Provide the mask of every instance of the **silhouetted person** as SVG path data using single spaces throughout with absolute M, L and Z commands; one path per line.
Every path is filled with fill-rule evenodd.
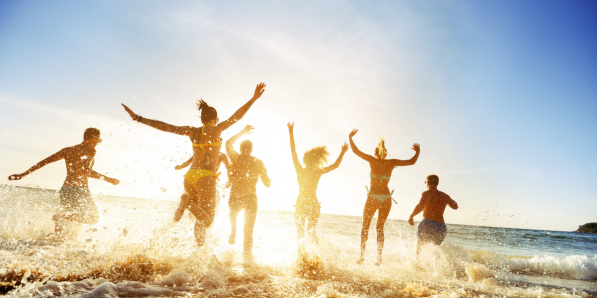
M 228 119 L 222 122 L 218 123 L 217 111 L 202 100 L 197 100 L 197 109 L 201 111 L 202 127 L 182 126 L 171 125 L 157 120 L 148 119 L 136 114 L 123 103 L 123 106 L 130 116 L 134 120 L 163 131 L 189 137 L 193 145 L 193 162 L 189 171 L 185 174 L 184 185 L 186 195 L 190 198 L 190 210 L 198 221 L 195 222 L 194 233 L 198 246 L 202 246 L 205 241 L 206 231 L 214 221 L 216 203 L 217 169 L 220 163 L 221 133 L 242 118 L 253 104 L 264 93 L 265 83 L 259 83 L 256 88 L 253 97 Z
M 260 176 L 262 182 L 266 187 L 270 187 L 271 181 L 267 174 L 266 169 L 262 161 L 252 156 L 253 145 L 250 140 L 245 140 L 240 143 L 240 155 L 233 147 L 234 143 L 243 135 L 252 133 L 253 127 L 248 124 L 244 129 L 226 142 L 226 151 L 231 161 L 231 169 L 229 179 L 231 186 L 229 202 L 231 229 L 231 234 L 229 240 L 229 244 L 234 244 L 236 235 L 236 225 L 237 217 L 241 210 L 245 209 L 244 218 L 244 233 L 243 254 L 246 259 L 252 259 L 253 233 L 258 207 L 258 201 L 256 191 L 256 186 Z
M 355 129 L 349 134 L 349 139 L 351 148 L 354 153 L 369 163 L 371 168 L 370 177 L 370 190 L 366 188 L 368 197 L 363 212 L 363 224 L 361 234 L 361 254 L 357 263 L 360 264 L 364 261 L 364 257 L 370 224 L 377 210 L 378 216 L 376 228 L 377 232 L 377 244 L 378 248 L 377 252 L 378 256 L 376 265 L 380 265 L 382 260 L 381 256 L 384 244 L 384 225 L 391 210 L 392 192 L 389 191 L 388 184 L 394 167 L 401 166 L 406 166 L 415 164 L 419 156 L 420 148 L 420 144 L 414 144 L 412 148 L 416 153 L 410 160 L 386 159 L 387 153 L 383 137 L 375 150 L 375 157 L 366 154 L 360 151 L 356 146 L 352 138 L 359 130 Z
M 178 222 L 184 214 L 184 210 L 188 208 L 190 203 L 191 199 L 187 193 L 184 193 L 181 197 L 179 205 L 174 215 L 174 222 Z M 226 168 L 229 172 L 230 168 L 228 157 L 224 153 L 220 153 L 220 159 L 219 157 L 220 164 L 223 162 Z M 187 161 L 180 165 L 175 166 L 175 170 L 183 169 L 189 166 L 192 162 L 194 158 L 192 155 Z M 215 170 L 218 171 L 219 169 L 219 164 Z M 219 177 L 220 172 L 218 172 L 217 175 Z M 216 198 L 218 198 L 217 194 Z M 217 193 L 217 189 L 216 192 Z
M 416 253 L 419 254 L 424 243 L 429 242 L 439 245 L 442 243 L 447 233 L 447 228 L 443 216 L 446 206 L 450 206 L 454 210 L 458 209 L 458 204 L 445 193 L 438 190 L 439 178 L 437 175 L 428 175 L 425 181 L 428 190 L 424 191 L 419 202 L 412 213 L 408 221 L 410 225 L 414 225 L 414 217 L 423 210 L 423 220 L 419 223 L 417 233 L 417 248 Z
M 64 148 L 38 163 L 22 174 L 15 174 L 8 177 L 9 180 L 20 180 L 24 177 L 50 163 L 64 159 L 66 164 L 67 172 L 67 176 L 59 192 L 60 198 L 60 204 L 56 213 L 53 217 L 55 224 L 55 235 L 59 241 L 62 236 L 60 234 L 64 227 L 64 221 L 69 221 L 87 224 L 96 224 L 99 220 L 99 214 L 97 206 L 91 196 L 88 186 L 88 178 L 101 179 L 115 185 L 119 184 L 119 180 L 100 174 L 93 170 L 94 160 L 96 152 L 95 147 L 101 142 L 99 129 L 94 128 L 87 128 L 84 133 L 84 139 L 82 143 L 69 147 Z
M 293 163 L 297 174 L 297 179 L 299 187 L 299 195 L 296 202 L 295 211 L 295 221 L 297 228 L 297 239 L 300 240 L 304 237 L 304 229 L 305 221 L 309 222 L 307 231 L 315 243 L 317 243 L 316 229 L 321 207 L 316 195 L 319 181 L 322 175 L 338 168 L 344 155 L 348 149 L 348 144 L 345 143 L 342 147 L 341 153 L 335 163 L 328 167 L 322 167 L 327 161 L 329 154 L 325 146 L 318 146 L 309 150 L 304 153 L 303 160 L 304 168 L 299 162 L 296 151 L 293 133 L 294 123 L 287 124 L 289 130 L 291 151 Z

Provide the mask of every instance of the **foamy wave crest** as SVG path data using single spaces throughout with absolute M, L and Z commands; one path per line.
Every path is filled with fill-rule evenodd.
M 582 255 L 574 255 L 563 258 L 548 256 L 522 257 L 523 256 L 506 256 L 494 254 L 486 251 L 468 251 L 470 259 L 477 263 L 483 264 L 495 270 L 503 270 L 517 274 L 532 275 L 541 275 L 568 279 L 597 281 L 597 256 L 589 257 Z
M 529 259 L 521 258 L 513 258 L 509 260 L 508 264 L 513 272 L 536 274 L 541 274 L 545 275 L 575 279 L 589 280 L 593 281 L 597 280 L 597 256 L 590 258 L 586 256 L 578 255 L 574 255 L 564 258 L 560 258 L 549 256 L 537 256 Z

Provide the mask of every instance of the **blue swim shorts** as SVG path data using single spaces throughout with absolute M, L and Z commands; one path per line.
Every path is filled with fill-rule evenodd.
M 447 228 L 445 224 L 434 221 L 432 220 L 424 219 L 419 223 L 417 233 L 416 231 L 418 241 L 425 242 L 431 242 L 439 246 L 443 241 L 447 233 Z

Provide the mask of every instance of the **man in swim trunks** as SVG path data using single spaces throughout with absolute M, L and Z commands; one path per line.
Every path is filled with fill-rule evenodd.
M 446 206 L 450 206 L 454 210 L 458 209 L 458 204 L 445 193 L 438 190 L 439 178 L 437 175 L 428 175 L 425 182 L 428 190 L 423 192 L 419 203 L 415 208 L 408 221 L 410 225 L 414 225 L 414 217 L 422 211 L 423 211 L 423 220 L 419 224 L 417 234 L 417 248 L 416 253 L 419 254 L 424 243 L 430 242 L 436 245 L 440 245 L 443 241 L 447 233 L 447 229 L 444 220 L 443 216 Z
M 231 234 L 229 240 L 229 244 L 234 244 L 236 235 L 236 223 L 237 217 L 241 210 L 245 209 L 244 237 L 243 252 L 244 258 L 252 259 L 253 233 L 258 207 L 258 202 L 256 194 L 256 185 L 260 177 L 263 184 L 267 187 L 271 186 L 271 181 L 267 174 L 266 168 L 261 160 L 251 156 L 253 146 L 251 141 L 245 139 L 240 146 L 240 155 L 233 147 L 234 143 L 243 135 L 252 133 L 253 127 L 248 124 L 244 129 L 226 142 L 226 151 L 231 161 L 231 169 L 229 177 L 231 184 L 231 188 L 229 202 L 231 229 Z
M 70 221 L 87 224 L 96 224 L 99 220 L 99 214 L 98 209 L 90 194 L 88 187 L 88 178 L 92 178 L 104 180 L 115 185 L 119 184 L 119 180 L 105 176 L 96 172 L 92 169 L 94 164 L 94 159 L 96 152 L 95 147 L 101 142 L 99 129 L 93 128 L 87 128 L 84 133 L 84 139 L 82 143 L 71 147 L 64 148 L 56 153 L 41 161 L 22 174 L 15 174 L 8 177 L 9 180 L 18 180 L 50 163 L 64 159 L 67 167 L 67 176 L 63 185 L 59 192 L 60 198 L 60 204 L 56 214 L 52 217 L 55 222 L 55 232 L 58 239 L 62 238 L 60 234 L 64 227 L 64 221 Z

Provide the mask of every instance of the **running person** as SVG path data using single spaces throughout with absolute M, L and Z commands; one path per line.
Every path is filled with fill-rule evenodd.
M 242 118 L 253 104 L 264 93 L 265 83 L 259 83 L 256 88 L 253 97 L 239 109 L 228 119 L 222 122 L 218 123 L 217 111 L 202 100 L 197 100 L 197 109 L 201 111 L 202 127 L 182 126 L 175 126 L 156 120 L 148 119 L 136 114 L 123 103 L 123 106 L 133 120 L 137 121 L 160 130 L 189 137 L 193 145 L 193 162 L 190 169 L 185 175 L 184 184 L 185 192 L 190 198 L 190 210 L 197 220 L 194 227 L 194 235 L 199 247 L 205 243 L 206 231 L 214 221 L 216 202 L 217 168 L 219 164 L 221 145 L 221 133 Z
M 184 193 L 181 197 L 180 201 L 179 206 L 175 212 L 174 218 L 174 222 L 178 222 L 184 214 L 184 210 L 188 208 L 190 203 L 190 199 L 191 199 L 187 193 Z M 225 167 L 229 173 L 230 170 L 230 166 L 228 158 L 224 153 L 220 153 L 220 163 L 224 163 Z M 192 162 L 194 157 L 192 156 L 186 161 L 180 165 L 175 166 L 175 170 L 179 170 L 188 167 Z M 217 172 L 219 169 L 219 163 L 216 170 Z M 216 173 L 219 177 L 220 172 Z M 216 194 L 216 198 L 218 197 Z
M 299 195 L 296 202 L 295 209 L 295 221 L 297 229 L 297 240 L 304 238 L 304 225 L 307 220 L 308 226 L 307 232 L 317 245 L 316 227 L 320 214 L 321 205 L 316 196 L 319 181 L 322 175 L 330 172 L 339 167 L 344 155 L 348 149 L 348 144 L 345 143 L 342 147 L 341 153 L 335 163 L 328 167 L 323 167 L 323 164 L 327 163 L 327 157 L 330 155 L 325 146 L 318 146 L 309 150 L 304 153 L 303 160 L 304 168 L 299 162 L 296 151 L 293 133 L 294 123 L 287 124 L 289 130 L 291 151 L 293 163 L 297 174 L 297 179 L 299 187 Z
M 422 193 L 420 201 L 413 211 L 408 221 L 409 225 L 414 225 L 414 217 L 423 210 L 423 220 L 419 223 L 417 233 L 417 245 L 416 254 L 419 254 L 424 243 L 429 242 L 439 245 L 442 243 L 447 233 L 447 228 L 443 216 L 446 206 L 450 206 L 454 210 L 458 210 L 458 204 L 445 193 L 438 190 L 439 178 L 437 175 L 428 175 L 425 182 L 427 190 Z
M 420 145 L 415 143 L 412 148 L 416 153 L 410 160 L 404 160 L 392 159 L 386 160 L 387 152 L 384 139 L 381 140 L 378 146 L 375 150 L 375 157 L 366 154 L 360 151 L 356 146 L 352 138 L 359 131 L 355 128 L 349 135 L 349 139 L 352 150 L 356 155 L 369 162 L 371 170 L 370 175 L 371 180 L 370 185 L 371 189 L 366 188 L 368 197 L 363 212 L 363 222 L 361 234 L 361 253 L 357 264 L 361 264 L 364 260 L 364 256 L 366 248 L 366 243 L 368 239 L 369 228 L 373 217 L 376 211 L 378 212 L 378 217 L 376 226 L 377 234 L 378 255 L 376 265 L 381 265 L 381 257 L 384 244 L 384 226 L 391 209 L 392 195 L 393 191 L 390 192 L 388 185 L 394 167 L 401 166 L 406 166 L 415 164 L 420 154 Z
M 64 228 L 64 221 L 69 221 L 92 225 L 99 221 L 99 214 L 98 209 L 92 197 L 88 188 L 88 178 L 101 179 L 115 185 L 119 184 L 119 180 L 100 174 L 93 170 L 94 160 L 96 152 L 95 147 L 102 141 L 100 131 L 95 128 L 87 128 L 84 133 L 84 139 L 82 143 L 69 147 L 64 148 L 38 163 L 22 174 L 15 174 L 8 177 L 9 180 L 20 180 L 31 173 L 43 167 L 48 164 L 64 159 L 66 164 L 67 172 L 67 176 L 59 192 L 60 200 L 60 204 L 56 213 L 52 218 L 55 223 L 55 235 L 59 241 L 62 237 L 61 233 Z
M 236 225 L 237 217 L 241 210 L 245 210 L 243 254 L 245 258 L 252 259 L 253 233 L 258 207 L 258 202 L 256 192 L 256 185 L 260 177 L 263 184 L 267 187 L 271 186 L 271 181 L 267 174 L 266 168 L 261 160 L 251 156 L 253 145 L 250 140 L 244 140 L 240 145 L 240 155 L 233 147 L 234 143 L 243 135 L 252 133 L 253 127 L 248 124 L 244 129 L 226 142 L 226 151 L 231 161 L 231 172 L 229 179 L 231 186 L 229 201 L 231 232 L 229 243 L 234 245 L 236 236 Z

